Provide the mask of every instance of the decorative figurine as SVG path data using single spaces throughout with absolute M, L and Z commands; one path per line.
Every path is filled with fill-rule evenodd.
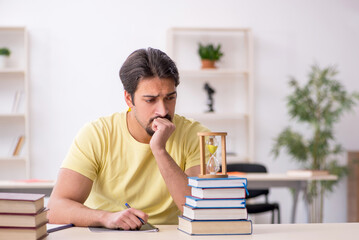
M 215 90 L 207 83 L 205 83 L 204 88 L 207 92 L 208 95 L 207 104 L 209 108 L 207 112 L 214 112 L 213 105 L 214 101 L 212 96 L 215 92 Z

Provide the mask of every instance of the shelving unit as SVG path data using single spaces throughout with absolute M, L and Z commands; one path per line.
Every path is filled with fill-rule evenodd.
M 28 85 L 28 41 L 26 27 L 0 27 L 0 47 L 6 47 L 10 49 L 11 53 L 6 67 L 0 70 L 0 147 L 0 180 L 12 180 L 30 178 L 29 142 L 29 130 Z M 24 136 L 24 143 L 18 155 L 12 156 L 20 136 Z M 16 108 L 14 108 L 15 101 L 18 103 Z
M 176 111 L 179 114 L 199 121 L 215 132 L 224 131 L 228 133 L 227 138 L 227 163 L 242 162 L 249 162 L 254 161 L 254 140 L 253 117 L 253 71 L 252 67 L 253 45 L 251 30 L 246 28 L 172 28 L 168 30 L 167 41 L 167 52 L 172 59 L 176 62 L 180 75 L 180 84 L 178 88 L 178 97 Z M 206 44 L 211 43 L 216 44 L 221 44 L 224 55 L 217 64 L 217 69 L 201 69 L 201 62 L 198 53 L 198 43 Z M 214 112 L 210 113 L 206 112 L 208 108 L 206 103 L 208 96 L 203 86 L 207 82 L 216 91 L 213 96 L 214 100 Z

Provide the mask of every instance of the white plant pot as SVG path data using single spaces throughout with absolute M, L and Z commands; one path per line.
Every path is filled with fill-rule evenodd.
M 0 55 L 0 69 L 5 69 L 7 66 L 8 57 L 3 55 Z

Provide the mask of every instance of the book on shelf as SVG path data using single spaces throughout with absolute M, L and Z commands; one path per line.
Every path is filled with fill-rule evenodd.
M 237 198 L 235 199 L 241 198 L 245 198 L 246 196 L 246 189 L 243 187 L 220 188 L 202 188 L 192 187 L 191 190 L 191 195 L 195 197 L 202 198 Z
M 19 111 L 23 96 L 23 91 L 19 90 L 20 91 L 16 91 L 15 93 L 12 109 L 12 113 L 18 113 Z
M 22 240 L 26 239 L 27 240 L 39 240 L 44 238 L 48 235 L 46 223 L 44 223 L 44 224 L 38 227 L 1 227 L 0 225 L 0 237 L 4 236 L 6 238 L 0 238 L 1 239 Z
M 216 220 L 237 219 L 247 219 L 248 217 L 247 209 L 245 208 L 195 208 L 185 205 L 183 207 L 183 216 L 194 220 Z
M 18 156 L 20 153 L 24 144 L 25 137 L 22 135 L 18 137 L 16 145 L 13 152 L 13 156 Z
M 53 183 L 54 181 L 55 180 L 41 179 L 34 178 L 32 179 L 26 179 L 12 180 L 16 182 L 27 183 Z
M 240 187 L 247 186 L 247 179 L 245 178 L 233 176 L 230 176 L 226 178 L 206 178 L 192 177 L 188 177 L 189 181 L 188 180 L 189 186 L 196 187 L 204 188 L 207 187 Z
M 44 199 L 45 195 L 43 194 L 39 194 L 17 193 L 10 193 L 0 192 L 0 213 L 23 213 L 35 214 L 39 212 L 44 206 Z
M 249 220 L 194 220 L 187 218 L 183 216 L 179 216 L 178 219 L 179 219 L 178 228 L 179 230 L 191 235 L 239 235 L 252 234 L 252 222 Z
M 204 199 L 191 196 L 186 196 L 186 205 L 196 208 L 211 208 L 209 207 L 218 208 L 229 208 L 233 207 L 238 208 L 245 208 L 246 204 L 246 200 L 244 199 Z
M 290 176 L 307 177 L 317 176 L 321 176 L 328 175 L 329 173 L 328 171 L 324 170 L 289 170 L 288 172 L 287 170 L 287 175 Z
M 34 214 L 25 213 L 0 213 L 0 226 L 3 227 L 35 227 L 42 226 L 43 224 L 48 222 L 47 217 L 47 209 L 43 208 L 39 212 Z

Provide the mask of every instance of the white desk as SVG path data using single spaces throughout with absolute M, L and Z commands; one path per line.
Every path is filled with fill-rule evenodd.
M 264 173 L 249 173 L 242 176 L 246 177 L 248 181 L 248 189 L 259 189 L 277 187 L 282 187 L 293 188 L 294 190 L 293 203 L 291 217 L 291 223 L 295 223 L 297 205 L 300 191 L 306 196 L 307 190 L 307 186 L 310 181 L 320 181 L 337 180 L 337 175 L 330 175 L 310 177 L 299 177 L 289 176 L 286 174 Z
M 299 193 L 302 192 L 306 195 L 306 189 L 309 182 L 314 180 L 323 181 L 333 180 L 337 180 L 337 176 L 333 175 L 320 176 L 312 177 L 297 177 L 289 176 L 286 174 L 259 173 L 258 173 L 249 173 L 242 176 L 247 178 L 248 182 L 248 188 L 252 189 L 256 189 L 278 187 L 282 187 L 293 188 L 295 192 L 293 202 L 291 217 L 291 222 L 294 223 L 295 221 L 297 204 L 298 202 Z M 0 192 L 12 192 L 35 193 L 41 193 L 50 196 L 50 195 L 55 183 L 54 181 L 44 182 L 27 182 L 5 181 L 0 181 Z
M 119 231 L 109 232 L 92 232 L 87 228 L 81 228 L 75 227 L 51 233 L 44 239 L 51 240 L 76 240 L 80 239 L 93 240 L 113 240 L 117 239 L 136 240 L 140 239 L 143 240 L 181 240 L 194 239 L 198 240 L 211 239 L 226 239 L 231 240 L 235 239 L 246 240 L 326 240 L 339 240 L 343 239 L 347 240 L 358 239 L 359 233 L 359 223 L 335 223 L 331 224 L 253 224 L 253 235 L 231 235 L 209 236 L 191 236 L 177 230 L 177 225 L 157 225 L 161 231 L 157 232 L 123 232 Z

